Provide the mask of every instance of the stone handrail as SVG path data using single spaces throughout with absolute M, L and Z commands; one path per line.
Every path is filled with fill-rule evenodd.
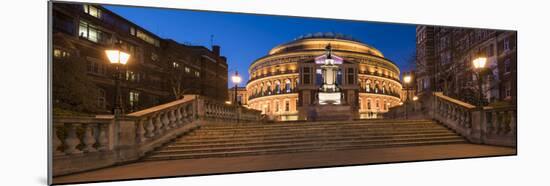
M 515 106 L 509 106 L 496 108 L 490 107 L 483 107 L 483 109 L 450 97 L 446 96 L 439 92 L 434 92 L 433 97 L 432 108 L 430 113 L 431 117 L 457 132 L 469 140 L 470 142 L 494 145 L 511 146 L 516 146 L 516 115 L 517 115 Z
M 241 106 L 237 106 L 214 100 L 208 99 L 202 99 L 198 98 L 199 106 L 199 111 L 198 116 L 202 119 L 211 121 L 234 122 L 242 122 L 259 121 L 261 112 L 256 110 L 246 108 Z
M 472 119 L 472 113 L 476 107 L 472 105 L 446 96 L 439 92 L 434 92 L 434 104 L 432 113 L 434 119 L 440 121 L 448 127 L 459 133 L 463 136 L 467 138 L 471 141 L 476 141 L 479 139 L 473 139 L 472 137 L 474 132 L 473 128 Z
M 482 127 L 483 135 L 483 139 L 484 143 L 500 145 L 511 146 L 516 146 L 517 128 L 517 111 L 516 107 L 508 106 L 504 107 L 484 107 L 483 112 L 484 113 Z
M 114 126 L 109 118 L 79 117 L 65 117 L 61 116 L 53 118 L 52 139 L 52 158 L 55 162 L 53 165 L 53 175 L 63 174 L 81 171 L 81 168 L 74 166 L 65 166 L 72 161 L 79 162 L 81 167 L 98 168 L 96 165 L 103 166 L 115 163 L 113 160 L 116 154 L 114 151 L 116 145 L 114 131 Z
M 115 118 L 111 115 L 91 117 L 53 116 L 53 137 L 52 141 L 53 155 L 53 176 L 58 176 L 100 168 L 122 163 L 136 161 L 158 147 L 187 132 L 212 121 L 227 122 L 241 122 L 259 121 L 261 112 L 241 107 L 237 107 L 218 102 L 208 98 L 195 95 L 186 95 L 181 99 Z

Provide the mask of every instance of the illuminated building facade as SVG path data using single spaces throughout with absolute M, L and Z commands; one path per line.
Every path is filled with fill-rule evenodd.
M 268 118 L 276 120 L 307 120 L 312 118 L 310 109 L 319 105 L 319 91 L 323 84 L 323 61 L 318 61 L 327 55 L 327 46 L 330 46 L 330 50 L 334 63 L 337 67 L 336 84 L 341 95 L 341 100 L 338 104 L 349 106 L 354 119 L 359 118 L 377 118 L 382 113 L 387 112 L 389 108 L 401 104 L 402 86 L 399 79 L 400 70 L 393 62 L 385 58 L 383 54 L 375 48 L 346 36 L 330 33 L 319 33 L 302 36 L 290 42 L 275 47 L 269 51 L 268 55 L 258 59 L 249 66 L 250 79 L 246 86 L 248 97 L 248 106 L 254 109 L 261 110 Z M 316 117 L 324 113 L 315 113 Z

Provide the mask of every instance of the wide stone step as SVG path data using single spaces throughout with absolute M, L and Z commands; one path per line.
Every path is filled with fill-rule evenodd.
M 157 152 L 156 154 L 168 154 L 191 153 L 208 152 L 233 151 L 246 150 L 250 150 L 257 149 L 255 150 L 278 148 L 286 148 L 300 146 L 326 146 L 343 145 L 357 143 L 365 143 L 363 144 L 375 143 L 404 142 L 409 141 L 418 141 L 441 140 L 450 140 L 461 139 L 460 137 L 454 136 L 444 136 L 442 137 L 414 137 L 392 138 L 380 138 L 376 139 L 370 138 L 358 138 L 335 140 L 328 141 L 322 140 L 316 141 L 296 142 L 280 144 L 269 144 L 236 146 L 213 148 L 187 149 L 173 149 L 175 150 L 164 149 Z
M 461 143 L 466 142 L 462 139 L 453 139 L 451 140 L 441 140 L 419 141 L 393 142 L 380 143 L 362 144 L 349 144 L 345 145 L 325 146 L 313 146 L 301 147 L 281 148 L 258 150 L 246 150 L 226 152 L 212 152 L 200 153 L 178 154 L 174 154 L 162 155 L 158 154 L 144 158 L 145 161 L 160 160 L 188 159 L 191 158 L 208 158 L 219 157 L 242 156 L 261 155 L 283 153 L 309 152 L 322 151 L 346 150 L 350 150 L 370 148 L 393 147 L 399 146 L 420 145 L 434 145 L 438 144 Z
M 386 128 L 393 128 L 416 127 L 423 127 L 442 126 L 434 123 L 427 123 L 425 124 L 395 124 L 373 125 L 361 124 L 339 125 L 332 125 L 324 126 L 312 125 L 296 127 L 269 127 L 250 129 L 244 128 L 222 129 L 209 129 L 205 127 L 206 126 L 201 127 L 201 131 L 210 132 L 216 132 L 237 131 L 261 131 L 266 130 L 264 131 L 277 130 L 306 130 L 315 129 L 319 130 L 326 129 L 335 129 L 342 128 L 346 129 L 365 128 L 377 129 Z
M 217 124 L 207 125 L 201 126 L 205 129 L 212 130 L 236 129 L 247 129 L 270 128 L 275 128 L 296 127 L 319 126 L 335 126 L 356 125 L 366 125 L 370 126 L 381 125 L 386 125 L 390 124 L 393 125 L 416 124 L 437 124 L 432 121 L 426 121 L 410 122 L 406 121 L 402 122 L 355 122 L 349 121 L 351 122 L 343 123 L 302 123 L 280 124 Z
M 388 134 L 354 134 L 332 135 L 328 135 L 324 134 L 316 135 L 291 136 L 267 136 L 260 138 L 233 138 L 229 139 L 225 138 L 216 139 L 200 140 L 193 139 L 184 141 L 180 140 L 171 144 L 176 145 L 209 145 L 214 144 L 237 143 L 255 142 L 277 140 L 310 139 L 315 139 L 335 137 L 361 137 L 365 136 L 382 137 L 396 135 L 415 135 L 413 134 L 422 135 L 456 135 L 449 131 L 433 131 L 431 132 L 418 133 L 414 132 L 404 132 Z
M 341 125 L 321 126 L 317 126 L 313 125 L 300 127 L 269 127 L 252 129 L 240 128 L 228 129 L 218 130 L 210 129 L 203 127 L 204 130 L 200 130 L 200 132 L 209 133 L 237 132 L 248 131 L 274 131 L 297 130 L 320 130 L 343 129 L 348 129 L 367 128 L 372 129 L 399 128 L 416 127 L 420 128 L 425 127 L 433 127 L 435 126 L 440 127 L 440 125 L 429 123 L 431 124 L 409 124 L 395 125 L 391 124 L 377 125 L 368 125 L 368 126 L 356 124 L 352 125 Z
M 178 141 L 200 140 L 221 139 L 249 138 L 260 138 L 268 136 L 287 136 L 291 137 L 293 136 L 297 137 L 323 134 L 328 135 L 340 135 L 363 134 L 386 134 L 411 133 L 435 132 L 447 131 L 451 132 L 447 128 L 441 127 L 436 127 L 432 128 L 419 129 L 415 128 L 407 129 L 404 128 L 388 130 L 375 130 L 367 129 L 347 130 L 341 131 L 343 130 L 315 131 L 305 131 L 283 132 L 278 132 L 276 133 L 272 132 L 262 133 L 264 132 L 244 133 L 237 133 L 217 134 L 213 134 L 193 133 L 187 136 L 185 136 L 177 140 Z
M 252 140 L 242 141 L 241 140 L 237 141 L 230 140 L 217 143 L 175 143 L 170 145 L 165 148 L 167 150 L 195 149 L 204 148 L 233 147 L 240 146 L 263 145 L 272 144 L 284 144 L 306 142 L 331 141 L 355 140 L 374 139 L 392 139 L 412 137 L 456 137 L 456 135 L 448 132 L 446 133 L 420 134 L 403 134 L 405 135 L 379 136 L 374 135 L 366 136 L 315 136 L 300 138 L 272 138 Z

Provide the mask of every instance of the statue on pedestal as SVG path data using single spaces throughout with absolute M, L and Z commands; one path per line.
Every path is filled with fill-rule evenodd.
M 319 90 L 318 96 L 318 103 L 322 105 L 329 104 L 340 104 L 342 95 L 338 86 L 336 83 L 336 80 L 339 67 L 338 65 L 334 64 L 334 60 L 332 56 L 332 51 L 330 43 L 326 48 L 326 58 L 321 66 L 322 76 L 323 82 Z

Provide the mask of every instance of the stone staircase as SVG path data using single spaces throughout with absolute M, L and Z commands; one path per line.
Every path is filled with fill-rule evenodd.
M 203 126 L 178 138 L 148 154 L 143 160 L 163 160 L 197 158 L 261 155 L 269 154 L 303 152 L 328 151 L 403 146 L 460 143 L 466 143 L 465 139 L 441 125 L 431 120 L 387 120 L 340 121 L 326 122 L 291 122 L 260 124 L 215 124 Z

